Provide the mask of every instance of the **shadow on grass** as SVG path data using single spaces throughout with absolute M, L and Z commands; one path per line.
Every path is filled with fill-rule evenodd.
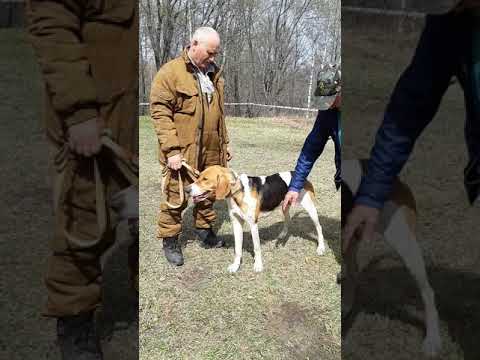
M 346 336 L 351 328 L 357 316 L 361 311 L 372 314 L 379 314 L 411 325 L 424 330 L 423 316 L 424 310 L 420 294 L 406 268 L 395 268 L 370 270 L 366 268 L 360 275 L 354 306 L 350 315 L 342 321 L 342 337 Z M 478 340 L 480 335 L 480 276 L 472 273 L 462 272 L 444 268 L 428 268 L 429 278 L 436 295 L 436 301 L 441 321 L 447 324 L 449 334 L 453 341 L 459 344 L 463 351 L 465 360 L 478 360 L 480 352 L 480 344 Z M 386 341 L 383 337 L 378 341 Z
M 262 225 L 264 222 L 261 217 L 259 221 L 259 235 L 261 242 L 276 241 L 276 247 L 285 246 L 291 237 L 298 237 L 313 242 L 317 247 L 317 234 L 313 223 L 309 216 L 303 211 L 294 214 L 289 225 L 289 235 L 284 239 L 280 239 L 279 236 L 283 228 L 283 221 L 279 221 L 271 225 Z M 320 216 L 319 220 L 322 227 L 324 237 L 326 244 L 333 252 L 337 263 L 341 264 L 340 241 L 340 220 L 337 219 Z M 184 215 L 183 222 L 183 232 L 180 240 L 184 247 L 189 239 L 195 239 L 195 235 L 193 231 L 193 207 L 189 207 Z M 220 201 L 215 203 L 214 207 L 217 214 L 217 219 L 214 227 L 217 232 L 225 221 L 230 222 L 226 201 Z M 253 244 L 251 240 L 251 234 L 247 224 L 244 227 L 244 241 L 243 248 L 253 256 Z M 234 238 L 233 233 L 229 233 L 221 235 L 227 248 L 234 248 Z

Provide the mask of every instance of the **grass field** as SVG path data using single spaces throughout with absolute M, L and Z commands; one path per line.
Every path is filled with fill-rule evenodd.
M 248 229 L 244 228 L 245 240 L 244 244 L 245 254 L 241 270 L 235 274 L 227 273 L 227 267 L 233 259 L 233 243 L 232 230 L 224 202 L 216 202 L 218 235 L 226 240 L 227 246 L 221 249 L 207 250 L 200 248 L 192 232 L 191 207 L 187 209 L 184 220 L 184 230 L 181 238 L 186 245 L 184 252 L 186 262 L 183 267 L 175 268 L 169 265 L 164 258 L 161 242 L 156 239 L 156 221 L 160 200 L 160 167 L 157 161 L 157 142 L 149 118 L 141 118 L 140 135 L 140 212 L 140 360 L 175 359 L 214 360 L 239 359 L 340 359 L 340 290 L 336 283 L 336 275 L 340 268 L 338 261 L 340 217 L 340 194 L 335 192 L 334 183 L 333 145 L 330 141 L 309 178 L 317 189 L 319 216 L 328 248 L 326 255 L 320 257 L 315 254 L 316 245 L 315 230 L 307 214 L 294 209 L 292 218 L 291 235 L 285 244 L 280 244 L 276 238 L 281 230 L 281 212 L 275 212 L 260 220 L 260 232 L 265 269 L 259 274 L 253 272 L 252 244 Z M 227 123 L 234 158 L 229 165 L 238 172 L 253 175 L 264 175 L 293 168 L 304 140 L 312 125 L 311 121 L 284 121 L 264 118 L 260 119 L 228 118 Z
M 469 207 L 463 185 L 463 169 L 467 162 L 463 131 L 465 117 L 462 91 L 457 83 L 450 88 L 444 98 L 436 118 L 420 137 L 412 155 L 401 175 L 414 191 L 418 209 L 418 238 L 426 259 L 432 285 L 436 293 L 441 322 L 441 332 L 444 348 L 439 358 L 447 360 L 461 359 L 472 360 L 479 358 L 480 348 L 478 337 L 480 330 L 480 252 L 478 237 L 480 231 L 479 210 Z M 365 266 L 378 256 L 387 256 L 387 261 L 363 273 L 359 294 L 358 310 L 354 319 L 343 327 L 346 337 L 341 347 L 345 359 L 423 359 L 420 348 L 424 333 L 422 324 L 423 310 L 420 297 L 407 271 L 397 260 L 392 260 L 392 251 L 380 241 L 364 243 L 360 248 L 360 265 Z M 368 157 L 376 132 L 382 119 L 384 110 L 398 78 L 409 62 L 415 48 L 419 33 L 397 33 L 390 31 L 380 31 L 366 24 L 365 28 L 343 27 L 342 52 L 344 76 L 349 82 L 345 88 L 342 121 L 344 136 L 343 159 Z

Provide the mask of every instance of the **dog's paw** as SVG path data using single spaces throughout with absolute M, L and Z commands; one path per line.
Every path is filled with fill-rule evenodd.
M 433 334 L 427 335 L 423 343 L 422 348 L 425 355 L 429 357 L 434 357 L 438 355 L 441 350 L 442 344 L 440 336 L 438 332 L 434 332 Z
M 228 270 L 230 273 L 234 273 L 238 271 L 240 266 L 240 263 L 237 263 L 236 262 L 232 263 L 232 264 L 228 266 Z
M 263 263 L 260 261 L 255 261 L 254 264 L 254 271 L 257 272 L 262 272 L 263 270 Z
M 317 255 L 321 256 L 325 254 L 325 250 L 326 251 L 324 246 L 318 246 L 316 251 Z

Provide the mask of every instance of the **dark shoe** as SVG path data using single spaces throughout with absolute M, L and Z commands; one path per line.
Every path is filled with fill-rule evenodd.
M 200 229 L 198 227 L 195 231 L 196 234 L 199 238 L 201 242 L 200 246 L 207 249 L 212 248 L 219 248 L 224 246 L 224 242 L 223 240 L 218 238 L 211 228 L 204 229 Z
M 94 321 L 93 312 L 77 315 L 58 318 L 57 323 L 57 328 L 58 344 L 59 344 L 63 360 L 102 360 L 103 356 L 100 345 L 99 339 L 96 334 Z
M 167 237 L 163 239 L 163 247 L 165 256 L 170 263 L 177 266 L 180 266 L 184 264 L 184 260 L 182 251 L 181 246 L 178 240 L 178 235 L 173 237 Z

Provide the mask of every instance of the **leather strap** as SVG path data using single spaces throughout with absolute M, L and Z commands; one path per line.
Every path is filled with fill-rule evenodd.
M 178 170 L 179 192 L 180 199 L 179 204 L 171 204 L 168 200 L 168 194 L 165 192 L 166 188 L 167 180 L 171 180 L 172 170 L 168 166 L 164 166 L 162 172 L 162 184 L 161 190 L 163 194 L 165 194 L 166 198 L 165 202 L 167 206 L 171 209 L 178 209 L 183 205 L 185 198 L 184 190 L 183 181 L 181 173 L 181 169 Z M 182 160 L 182 166 L 187 170 L 187 174 L 194 180 L 198 179 L 200 172 L 196 169 L 192 167 L 184 160 Z
M 76 249 L 85 249 L 97 246 L 104 236 L 107 230 L 108 220 L 108 212 L 107 208 L 105 184 L 103 183 L 98 156 L 94 156 L 93 161 L 95 185 L 96 208 L 98 231 L 98 237 L 88 241 L 79 238 L 71 234 L 69 227 L 68 220 L 64 211 L 66 202 L 73 183 L 74 169 L 75 163 L 73 159 L 67 143 L 65 143 L 55 157 L 54 162 L 60 177 L 60 181 L 55 185 L 59 187 L 60 194 L 55 200 L 55 210 L 61 224 L 65 224 L 64 228 L 60 230 L 66 238 L 69 245 Z M 114 163 L 131 185 L 138 186 L 138 162 L 133 154 L 127 151 L 113 141 L 110 136 L 110 132 L 107 128 L 102 134 L 101 139 L 102 146 L 112 153 Z

